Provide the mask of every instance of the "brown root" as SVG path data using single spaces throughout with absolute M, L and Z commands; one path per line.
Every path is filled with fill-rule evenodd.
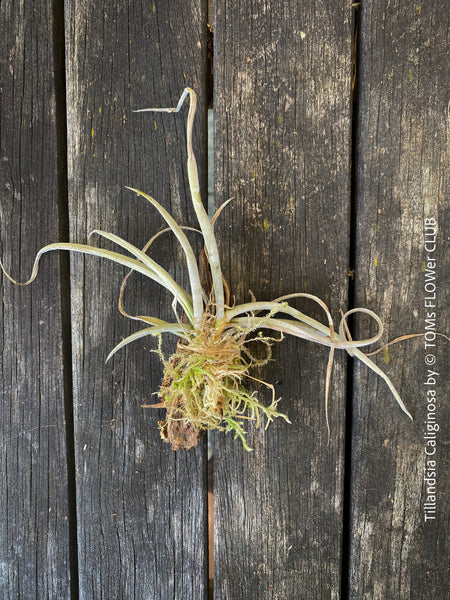
M 168 419 L 167 421 L 159 421 L 160 433 L 162 440 L 167 443 L 171 443 L 172 450 L 177 450 L 181 448 L 187 450 L 197 445 L 202 436 L 205 434 L 206 430 L 197 427 L 188 421 L 181 418 L 183 413 L 179 412 L 178 414 L 174 414 L 172 419 Z

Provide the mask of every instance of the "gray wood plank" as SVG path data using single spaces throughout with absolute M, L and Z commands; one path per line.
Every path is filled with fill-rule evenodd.
M 414 417 L 413 424 L 401 413 L 384 384 L 363 369 L 356 368 L 353 425 L 352 516 L 350 597 L 356 599 L 446 598 L 449 590 L 449 547 L 448 508 L 450 495 L 449 478 L 449 427 L 447 343 L 441 339 L 433 340 L 435 331 L 449 332 L 449 276 L 448 227 L 449 219 L 448 128 L 449 16 L 447 3 L 436 0 L 428 3 L 396 2 L 363 3 L 361 17 L 361 46 L 358 214 L 358 241 L 356 266 L 357 304 L 367 305 L 379 313 L 386 325 L 386 341 L 406 333 L 428 330 L 429 342 L 437 345 L 426 348 L 424 338 L 390 347 L 389 352 L 374 358 L 390 375 Z M 427 496 L 436 496 L 434 513 L 429 497 L 430 510 L 426 510 Z M 435 422 L 441 429 L 426 438 L 427 427 L 433 428 Z M 436 371 L 439 375 L 427 377 L 429 370 Z
M 224 271 L 238 303 L 248 300 L 250 288 L 258 299 L 268 300 L 297 291 L 316 294 L 328 303 L 336 321 L 347 300 L 349 244 L 352 46 L 351 4 L 337 1 L 215 3 L 215 47 L 216 205 L 233 196 L 235 200 L 224 212 L 216 226 L 224 262 Z M 250 443 L 255 452 L 245 453 L 239 441 L 219 433 L 215 439 L 215 598 L 239 600 L 274 598 L 286 599 L 339 598 L 342 516 L 345 400 L 345 356 L 336 355 L 330 401 L 331 438 L 328 442 L 323 394 L 328 351 L 298 340 L 287 340 L 274 348 L 274 361 L 254 375 L 276 384 L 276 393 L 283 398 L 280 405 L 292 421 L 292 426 L 280 420 L 264 431 L 248 425 Z M 313 304 L 304 302 L 296 305 L 323 319 Z M 258 392 L 268 400 L 271 394 L 261 387 Z
M 39 277 L 29 288 L 18 288 L 1 276 L 0 407 L 0 598 L 5 599 L 70 598 L 68 511 L 62 343 L 60 266 L 58 255 L 46 259 Z M 0 2 L 0 62 L 1 84 L 0 109 L 0 223 L 1 257 L 10 273 L 21 282 L 29 278 L 36 251 L 43 245 L 59 238 L 58 183 L 58 144 L 55 69 L 55 43 L 53 37 L 53 2 L 44 0 L 32 3 Z
M 139 328 L 139 323 L 130 323 L 117 313 L 117 300 L 124 269 L 97 259 L 72 257 L 72 300 L 78 519 L 79 533 L 80 598 L 163 598 L 192 599 L 203 598 L 207 592 L 207 538 L 206 445 L 204 440 L 195 450 L 174 452 L 160 438 L 157 421 L 164 416 L 157 411 L 140 408 L 143 403 L 152 403 L 163 373 L 158 356 L 150 352 L 157 346 L 149 337 L 118 354 L 110 364 L 104 364 L 105 357 L 120 339 Z M 84 243 L 93 227 L 114 232 L 141 247 L 164 223 L 150 206 L 123 187 L 130 184 L 151 194 L 181 222 L 193 225 L 193 213 L 187 193 L 185 139 L 186 111 L 179 115 L 133 114 L 131 110 L 151 106 L 175 106 L 186 84 L 199 91 L 201 108 L 196 127 L 196 146 L 203 178 L 206 182 L 206 119 L 204 89 L 206 77 L 206 16 L 204 2 L 126 3 L 96 3 L 80 1 L 66 2 L 69 178 L 71 232 L 73 239 Z M 137 274 L 130 281 L 126 300 L 127 310 L 172 319 L 170 296 L 156 286 L 146 285 Z M 181 250 L 168 234 L 155 245 L 151 256 L 162 263 L 181 284 L 186 283 L 184 263 Z M 173 339 L 162 346 L 166 353 L 174 349 Z

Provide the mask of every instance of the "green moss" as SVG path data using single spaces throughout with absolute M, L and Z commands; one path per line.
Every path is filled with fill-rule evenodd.
M 250 450 L 246 442 L 246 432 L 243 426 L 243 420 L 255 420 L 258 426 L 263 415 L 269 424 L 275 416 L 288 420 L 286 416 L 276 410 L 278 401 L 273 394 L 271 404 L 266 406 L 258 400 L 256 392 L 249 392 L 243 383 L 244 379 L 255 379 L 248 373 L 252 367 L 267 362 L 273 340 L 260 335 L 256 339 L 263 342 L 267 350 L 267 358 L 258 361 L 252 357 L 246 348 L 245 332 L 230 327 L 219 329 L 211 327 L 211 317 L 205 319 L 204 325 L 189 338 L 179 343 L 176 351 L 165 364 L 163 381 L 158 394 L 166 411 L 166 420 L 160 424 L 163 438 L 179 447 L 191 446 L 191 431 L 197 432 L 215 429 L 233 433 L 242 440 L 245 449 Z M 184 424 L 189 437 L 186 442 L 180 441 L 180 426 L 175 429 L 176 440 L 174 440 L 170 424 L 174 421 Z M 268 383 L 262 382 L 268 387 L 273 388 Z

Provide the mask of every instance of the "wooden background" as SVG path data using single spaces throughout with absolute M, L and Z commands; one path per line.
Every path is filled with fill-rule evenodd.
M 148 106 L 174 106 L 186 84 L 198 90 L 200 106 L 194 135 L 205 200 L 207 188 L 207 106 L 213 102 L 215 130 L 215 205 L 235 197 L 216 225 L 225 274 L 239 303 L 249 298 L 249 288 L 261 300 L 301 290 L 324 298 L 338 323 L 340 307 L 364 306 L 378 312 L 386 325 L 386 340 L 425 328 L 425 219 L 436 220 L 436 330 L 449 333 L 449 93 L 449 13 L 446 1 L 377 0 L 354 6 L 347 0 L 250 1 L 236 2 L 193 0 L 107 2 L 40 0 L 31 1 L 0 1 L 0 252 L 5 265 L 17 279 L 27 279 L 37 249 L 56 240 L 84 241 L 94 227 L 114 232 L 140 246 L 163 225 L 157 214 L 123 187 L 130 184 L 151 193 L 183 223 L 195 224 L 186 187 L 185 110 L 182 115 L 138 115 L 131 110 Z M 158 387 L 162 369 L 149 341 L 137 342 L 105 365 L 105 356 L 120 339 L 137 328 L 118 314 L 116 303 L 124 271 L 97 258 L 46 256 L 37 281 L 23 289 L 2 278 L 0 391 L 0 598 L 55 599 L 217 600 L 440 599 L 448 598 L 449 409 L 444 340 L 427 350 L 422 338 L 396 345 L 374 359 L 389 373 L 415 418 L 412 424 L 399 410 L 383 381 L 342 354 L 335 361 L 330 402 L 331 439 L 325 425 L 324 385 L 327 351 L 300 340 L 286 340 L 275 349 L 275 361 L 257 374 L 274 383 L 293 425 L 278 421 L 266 431 L 250 427 L 248 436 L 255 451 L 247 454 L 231 436 L 215 435 L 209 473 L 206 439 L 194 450 L 173 452 L 160 442 L 155 412 L 141 409 Z M 425 482 L 426 355 L 435 355 L 437 435 L 436 519 L 424 522 Z M 127 298 L 128 306 L 164 318 L 171 314 L 167 294 L 134 276 Z M 181 251 L 168 235 L 152 252 L 182 284 L 185 280 Z M 214 493 L 214 533 L 208 544 L 208 482 Z M 359 318 L 354 330 L 364 338 L 372 325 Z M 214 51 L 209 31 L 214 24 Z M 298 305 L 316 314 L 314 306 Z

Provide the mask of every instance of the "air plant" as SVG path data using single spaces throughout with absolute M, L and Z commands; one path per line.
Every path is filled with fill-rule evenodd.
M 412 418 L 388 376 L 360 349 L 379 340 L 383 331 L 382 321 L 373 311 L 363 308 L 352 309 L 343 314 L 336 333 L 328 306 L 313 294 L 296 293 L 277 298 L 272 301 L 256 301 L 230 306 L 230 293 L 222 272 L 218 248 L 214 232 L 214 223 L 226 202 L 210 220 L 201 199 L 197 166 L 192 145 L 192 132 L 197 100 L 195 92 L 187 87 L 175 108 L 151 108 L 136 112 L 152 111 L 179 112 L 188 94 L 190 102 L 187 120 L 187 164 L 190 193 L 204 243 L 204 248 L 198 262 L 185 232 L 189 228 L 180 226 L 161 204 L 141 190 L 128 188 L 143 198 L 158 211 L 168 226 L 155 235 L 142 250 L 114 234 L 99 230 L 91 232 L 113 242 L 131 256 L 92 246 L 73 243 L 56 243 L 45 246 L 37 254 L 30 279 L 18 285 L 28 285 L 36 278 L 41 255 L 53 250 L 67 250 L 105 258 L 131 269 L 122 285 L 119 301 L 119 311 L 127 317 L 144 322 L 148 326 L 123 339 L 110 353 L 107 360 L 126 345 L 145 336 L 159 337 L 158 352 L 163 362 L 164 374 L 158 394 L 160 402 L 149 406 L 166 409 L 165 419 L 158 422 L 162 438 L 176 449 L 194 447 L 205 431 L 215 429 L 231 432 L 242 441 L 244 448 L 248 450 L 244 425 L 246 419 L 254 419 L 258 424 L 263 416 L 267 425 L 277 416 L 289 422 L 287 416 L 279 412 L 273 386 L 256 379 L 272 390 L 272 401 L 268 406 L 259 400 L 256 393 L 246 390 L 246 380 L 256 380 L 250 373 L 253 366 L 267 362 L 271 358 L 271 345 L 287 334 L 330 347 L 326 373 L 325 396 L 326 423 L 329 433 L 328 400 L 334 352 L 341 348 L 365 364 L 385 381 L 403 412 Z M 174 322 L 169 322 L 149 316 L 132 316 L 125 311 L 123 297 L 126 282 L 131 272 L 138 272 L 161 285 L 173 296 Z M 181 245 L 185 256 L 191 291 L 183 289 L 170 274 L 147 254 L 152 243 L 163 231 L 171 231 Z M 347 317 L 355 312 L 366 313 L 378 323 L 378 332 L 373 338 L 356 341 L 352 340 L 347 325 Z M 307 298 L 316 302 L 325 312 L 327 319 L 326 325 L 297 310 L 287 302 L 294 298 Z M 161 352 L 161 336 L 167 332 L 178 337 L 177 350 L 167 360 Z M 262 343 L 266 351 L 266 359 L 255 359 L 248 344 L 255 341 Z M 8 275 L 0 261 L 1 269 L 12 282 L 18 283 Z

